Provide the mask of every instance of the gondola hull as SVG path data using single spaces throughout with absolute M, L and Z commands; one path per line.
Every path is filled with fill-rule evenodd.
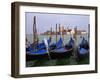
M 83 49 L 85 48 L 81 49 L 83 48 L 79 49 L 78 50 L 78 56 L 79 60 L 89 57 L 89 50 L 87 49 Z
M 39 60 L 43 59 L 44 58 L 48 58 L 48 55 L 47 50 L 43 49 L 44 50 L 34 51 L 30 51 L 26 53 L 26 61 Z
M 63 42 L 62 38 L 60 38 L 56 45 L 56 48 L 50 51 L 51 58 L 54 59 L 59 59 L 66 58 L 70 58 L 70 55 L 71 57 L 73 52 L 74 40 L 71 38 L 70 37 L 69 43 L 63 46 Z
M 38 60 L 45 59 L 49 59 L 48 56 L 48 54 L 46 53 L 42 55 L 32 55 L 28 53 L 26 53 L 26 61 Z
M 79 44 L 78 53 L 78 59 L 81 60 L 87 58 L 89 58 L 89 44 L 87 40 L 85 40 L 84 36 L 83 39 L 80 45 Z
M 61 49 L 57 49 L 53 50 L 50 51 L 50 55 L 52 59 L 58 59 L 67 58 L 71 56 L 73 51 L 73 49 L 69 49 L 69 50 L 62 48 Z

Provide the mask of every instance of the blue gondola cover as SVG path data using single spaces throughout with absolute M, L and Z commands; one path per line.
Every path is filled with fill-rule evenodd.
M 29 51 L 30 53 L 31 54 L 36 55 L 40 55 L 47 54 L 47 50 L 45 49 L 41 49 L 43 50 L 32 51 L 34 50 Z
M 57 49 L 62 48 L 63 41 L 61 37 L 60 38 L 58 42 L 57 41 L 56 47 Z

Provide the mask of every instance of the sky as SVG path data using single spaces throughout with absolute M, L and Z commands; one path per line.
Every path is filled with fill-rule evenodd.
M 36 17 L 36 26 L 38 34 L 46 32 L 48 29 L 49 31 L 52 26 L 53 31 L 55 31 L 56 25 L 57 23 L 58 25 L 61 24 L 59 25 L 66 27 L 64 28 L 68 28 L 72 29 L 77 26 L 77 29 L 81 30 L 85 30 L 88 31 L 88 24 L 90 24 L 89 19 L 90 21 L 90 16 L 89 15 L 79 14 L 81 15 L 77 14 L 60 14 L 46 13 L 41 13 L 29 12 L 25 12 L 25 28 L 26 34 L 33 34 L 33 30 L 32 32 L 33 28 L 33 19 L 35 15 Z

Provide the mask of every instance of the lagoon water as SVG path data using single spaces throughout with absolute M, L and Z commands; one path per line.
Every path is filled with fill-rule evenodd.
M 77 44 L 80 44 L 82 40 L 82 37 L 84 37 L 85 39 L 88 40 L 88 35 L 87 34 L 84 34 L 84 35 L 77 35 Z M 44 38 L 47 39 L 50 37 L 50 35 L 38 35 L 38 38 L 39 38 L 39 42 L 42 42 L 44 40 Z M 26 36 L 28 40 L 31 43 L 33 42 L 33 35 L 32 34 L 26 34 Z M 70 37 L 71 37 L 70 35 L 64 35 L 64 44 L 68 43 L 69 40 L 70 40 Z M 56 35 L 52 35 L 52 43 L 56 43 Z M 59 40 L 60 37 L 60 35 L 58 35 L 57 40 Z M 81 37 L 81 36 L 83 36 Z

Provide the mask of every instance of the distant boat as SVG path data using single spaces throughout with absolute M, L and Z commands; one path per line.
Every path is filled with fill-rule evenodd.
M 58 57 L 58 59 L 66 57 L 70 57 L 72 54 L 73 48 L 73 44 L 74 46 L 73 41 L 71 37 L 68 44 L 67 43 L 65 47 L 63 44 L 63 41 L 61 37 L 60 38 L 56 45 L 56 48 L 50 51 L 51 58 L 53 59 L 57 59 Z
M 88 57 L 89 53 L 89 44 L 87 40 L 83 37 L 82 41 L 79 46 L 78 51 L 78 58 L 81 59 L 81 58 Z

